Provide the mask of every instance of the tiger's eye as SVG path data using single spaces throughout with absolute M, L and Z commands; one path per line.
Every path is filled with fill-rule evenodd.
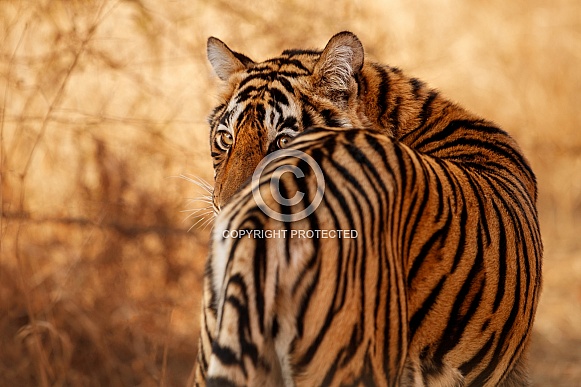
M 227 131 L 220 131 L 217 136 L 217 142 L 219 147 L 225 150 L 229 149 L 232 146 L 233 142 L 233 136 Z
M 282 136 L 277 139 L 277 144 L 278 148 L 283 149 L 287 147 L 290 142 L 292 138 L 289 136 Z

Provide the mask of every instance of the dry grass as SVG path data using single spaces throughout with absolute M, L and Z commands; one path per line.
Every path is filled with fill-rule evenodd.
M 37 386 L 150 386 L 186 385 L 195 359 L 201 277 L 209 232 L 197 226 L 187 231 L 196 221 L 180 211 L 201 205 L 187 201 L 201 194 L 193 184 L 173 176 L 190 173 L 212 180 L 205 117 L 214 102 L 215 83 L 205 57 L 205 40 L 210 35 L 218 36 L 232 47 L 260 60 L 289 47 L 322 47 L 333 33 L 349 28 L 360 36 L 370 56 L 396 65 L 424 79 L 470 109 L 498 122 L 518 139 L 537 172 L 540 190 L 539 206 L 545 243 L 545 283 L 530 356 L 536 385 L 577 385 L 581 384 L 581 120 L 577 98 L 581 90 L 581 4 L 569 1 L 470 1 L 461 3 L 405 2 L 333 2 L 329 1 L 243 2 L 211 1 L 177 2 L 87 0 L 63 1 L 0 1 L 0 203 L 0 385 Z

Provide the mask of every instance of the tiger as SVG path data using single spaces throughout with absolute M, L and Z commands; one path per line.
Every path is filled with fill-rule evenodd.
M 405 75 L 401 69 L 365 59 L 362 42 L 352 32 L 334 34 L 323 50 L 292 49 L 264 62 L 256 62 L 213 37 L 208 39 L 207 56 L 223 87 L 218 105 L 209 116 L 211 153 L 215 175 L 213 203 L 216 212 L 209 255 L 205 266 L 199 346 L 194 385 L 271 386 L 401 385 L 406 386 L 529 386 L 526 354 L 541 289 L 542 243 L 536 207 L 537 189 L 536 177 L 516 141 L 496 124 L 467 111 L 418 79 Z M 276 174 L 283 165 L 307 170 L 305 162 L 287 155 L 267 165 L 255 185 L 254 172 L 263 160 L 280 151 L 299 151 L 314 159 L 324 176 L 326 189 L 316 210 L 302 219 L 291 222 L 270 217 L 255 200 L 256 186 L 268 207 L 292 214 L 304 209 L 318 191 L 314 172 Z M 355 230 L 357 238 L 289 238 L 291 232 Z M 268 187 L 273 180 L 288 196 L 301 191 L 303 199 L 292 207 L 283 206 Z M 284 233 L 285 237 L 230 237 L 231 230 Z

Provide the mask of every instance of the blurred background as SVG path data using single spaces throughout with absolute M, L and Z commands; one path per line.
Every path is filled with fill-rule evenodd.
M 197 176 L 211 182 L 213 174 L 209 152 L 208 128 L 205 119 L 215 102 L 218 85 L 205 56 L 206 39 L 212 35 L 256 60 L 264 60 L 288 48 L 322 48 L 334 33 L 350 29 L 362 39 L 368 57 L 397 66 L 436 87 L 453 100 L 502 126 L 518 140 L 537 174 L 540 192 L 538 204 L 545 246 L 544 286 L 529 357 L 535 386 L 581 385 L 581 118 L 579 100 L 581 89 L 581 2 L 574 0 L 490 1 L 356 1 L 306 0 L 234 2 L 223 0 L 169 1 L 58 0 L 16 1 L 0 0 L 0 386 L 189 386 L 197 348 L 200 290 L 210 228 L 196 212 L 203 190 L 180 176 Z

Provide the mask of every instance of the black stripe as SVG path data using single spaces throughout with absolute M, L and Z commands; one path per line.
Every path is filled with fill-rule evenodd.
M 482 246 L 482 242 L 479 232 L 476 232 L 476 254 L 470 269 L 466 277 L 462 279 L 463 283 L 456 297 L 448 318 L 447 324 L 445 329 L 441 336 L 441 340 L 434 353 L 434 358 L 439 359 L 443 359 L 446 354 L 459 344 L 461 338 L 466 328 L 469 324 L 472 316 L 467 314 L 462 316 L 460 312 L 466 298 L 476 285 L 475 281 L 479 274 L 484 273 L 484 256 Z M 467 261 L 470 257 L 465 257 L 463 258 Z M 481 301 L 478 297 L 478 303 Z M 484 286 L 481 282 L 480 286 Z
M 265 293 L 264 288 L 266 280 L 267 270 L 266 243 L 266 239 L 262 238 L 253 238 L 254 244 L 253 270 L 254 290 L 254 301 L 258 316 L 256 316 L 259 324 L 259 330 L 261 335 L 264 335 L 265 331 L 265 321 L 263 321 L 269 317 L 265 315 Z M 258 230 L 263 231 L 264 227 L 261 225 L 256 225 L 253 230 Z
M 305 353 L 300 358 L 296 359 L 295 367 L 297 373 L 301 373 L 312 360 L 321 344 L 326 332 L 331 325 L 333 318 L 333 313 L 331 309 L 328 309 L 326 313 L 322 327 L 308 347 Z M 304 316 L 311 296 L 315 288 L 318 284 L 320 275 L 320 266 L 316 271 L 316 276 L 307 292 L 305 294 L 299 310 L 299 319 L 297 319 L 297 329 L 299 338 L 302 336 L 304 327 Z
M 464 194 L 461 189 L 459 189 L 462 200 L 458 205 L 460 209 L 460 219 L 459 223 L 457 227 L 458 233 L 458 242 L 454 256 L 453 263 L 451 268 L 451 272 L 453 275 L 456 271 L 461 261 L 464 256 L 465 250 L 467 244 L 466 237 L 466 232 L 468 221 L 468 212 L 466 206 L 466 200 Z
M 409 81 L 410 84 L 412 88 L 412 94 L 413 92 L 415 98 L 418 99 L 419 97 L 419 91 L 426 86 L 425 85 L 421 80 L 420 80 L 416 78 L 411 78 Z
M 294 78 L 307 76 L 311 74 L 309 70 L 305 67 L 300 64 L 300 62 L 294 63 L 266 63 L 265 61 L 266 65 L 252 68 L 245 70 L 249 77 L 256 79 L 261 79 L 267 81 L 272 81 L 278 77 L 283 77 Z M 284 65 L 296 67 L 292 70 L 279 70 Z M 276 67 L 271 66 L 275 65 Z
M 274 103 L 281 104 L 288 106 L 289 105 L 289 101 L 286 95 L 280 90 L 276 88 L 273 87 L 268 89 L 268 91 L 270 94 Z
M 222 103 L 213 109 L 213 110 L 207 118 L 207 120 L 208 124 L 212 127 L 214 126 L 214 122 L 219 114 L 227 107 L 227 103 Z
M 378 88 L 377 97 L 378 116 L 377 118 L 379 122 L 381 119 L 387 110 L 388 97 L 389 89 L 389 75 L 385 68 L 378 64 L 374 64 L 373 66 L 380 80 Z
M 444 284 L 446 280 L 446 276 L 443 276 L 439 281 L 436 286 L 432 289 L 418 310 L 411 316 L 409 325 L 410 331 L 410 340 L 413 340 L 415 333 L 419 328 L 422 322 L 428 315 L 431 309 L 437 298 L 441 292 Z
M 279 132 L 285 129 L 292 129 L 298 132 L 298 123 L 296 117 L 290 116 L 288 116 L 281 121 L 277 123 L 277 132 Z
M 294 89 L 290 81 L 285 77 L 278 77 L 277 79 L 281 84 L 286 91 L 287 92 L 292 95 L 294 95 Z
M 333 159 L 329 159 L 330 164 L 334 167 L 336 172 L 340 174 L 343 178 L 349 182 L 349 185 L 354 187 L 362 196 L 366 196 L 365 191 L 361 186 L 357 180 L 348 170 Z M 345 192 L 344 187 L 338 188 L 331 179 L 326 179 L 326 192 L 329 192 L 340 204 L 340 208 L 343 208 L 343 213 L 350 207 L 348 202 L 342 192 Z M 350 229 L 354 228 L 353 218 L 349 216 L 346 216 Z M 372 203 L 370 202 L 368 197 L 363 197 L 368 205 L 368 208 L 372 208 Z
M 361 100 L 361 96 L 365 94 L 368 89 L 368 85 L 367 78 L 364 76 L 362 72 L 361 72 L 354 74 L 356 82 L 358 86 L 357 91 L 357 100 Z
M 306 130 L 314 125 L 314 121 L 312 116 L 308 109 L 304 106 L 303 105 L 301 112 L 302 128 Z
M 342 347 L 338 352 L 334 359 L 330 363 L 331 365 L 327 371 L 320 386 L 328 386 L 332 385 L 334 378 L 339 367 L 344 367 L 353 356 L 357 353 L 357 348 L 360 346 L 356 344 L 357 340 L 356 338 L 357 336 L 356 326 L 353 326 L 351 332 L 350 339 L 347 345 Z
M 505 293 L 505 286 L 507 267 L 506 259 L 499 259 L 498 262 L 499 266 L 498 277 L 498 284 L 496 294 L 494 300 L 492 313 L 496 313 L 500 305 Z M 506 230 L 503 224 L 503 217 L 499 210 L 495 201 L 492 201 L 491 205 L 494 212 L 499 223 L 497 228 L 498 242 L 497 246 L 498 256 L 502 257 L 506 254 L 507 248 Z
M 282 52 L 282 55 L 292 56 L 301 55 L 320 56 L 322 52 L 322 51 L 318 50 L 298 49 L 287 49 Z
M 259 352 L 256 344 L 248 341 L 245 337 L 250 337 L 250 320 L 248 300 L 249 296 L 246 284 L 241 274 L 239 273 L 233 275 L 229 278 L 226 293 L 229 294 L 230 288 L 234 286 L 238 287 L 238 291 L 232 290 L 237 295 L 227 295 L 224 301 L 223 311 L 228 306 L 234 308 L 238 315 L 238 339 L 241 351 L 238 364 L 241 368 L 242 372 L 247 375 L 246 367 L 243 361 L 243 357 L 249 357 L 255 367 L 258 363 Z M 218 345 L 217 341 L 214 341 L 212 350 L 215 354 L 214 345 Z M 223 321 L 220 321 L 220 326 L 217 330 L 222 331 L 222 326 Z M 225 364 L 231 364 L 223 362 L 221 356 L 217 357 Z M 243 297 L 242 301 L 235 297 Z
M 341 119 L 335 116 L 335 112 L 332 112 L 334 111 L 327 109 L 325 109 L 320 112 L 326 126 L 335 127 L 342 127 L 343 123 Z
M 461 185 L 453 174 L 450 165 L 447 161 L 435 158 L 431 159 L 440 167 L 439 176 L 439 181 L 445 179 L 449 188 L 446 196 L 448 201 L 449 208 L 453 211 L 457 209 L 458 198 L 457 191 Z M 450 200 L 450 193 L 452 197 Z
M 399 120 L 400 108 L 402 101 L 402 97 L 397 95 L 395 103 L 393 108 L 389 114 L 388 119 L 388 125 L 394 128 L 399 128 Z
M 259 88 L 253 85 L 249 85 L 247 86 L 239 89 L 239 90 L 234 98 L 235 98 L 236 103 L 242 104 L 243 103 L 256 96 L 261 90 L 261 88 Z
M 479 218 L 479 224 L 484 235 L 486 245 L 490 246 L 492 242 L 492 234 L 489 223 L 486 219 L 486 204 L 488 195 L 484 190 L 484 185 L 482 181 L 483 174 L 477 174 L 465 168 L 461 170 L 467 181 L 471 189 L 472 197 L 477 202 L 478 208 L 478 214 L 482 214 Z M 468 190 L 464 187 L 459 185 L 459 189 L 463 189 Z
M 417 274 L 424 263 L 426 258 L 433 255 L 432 251 L 435 247 L 436 242 L 440 241 L 440 248 L 442 244 L 441 239 L 450 232 L 449 227 L 452 222 L 452 216 L 448 216 L 444 224 L 437 229 L 428 239 L 421 247 L 419 253 L 415 256 L 411 267 L 408 273 L 407 282 L 409 287 L 413 287 L 413 282 Z M 440 259 L 444 260 L 444 257 L 440 255 Z
M 494 343 L 496 334 L 494 332 L 491 336 L 476 354 L 469 360 L 460 365 L 459 369 L 463 375 L 467 375 L 475 368 L 481 364 L 485 356 L 488 354 Z M 472 385 L 478 386 L 480 385 L 484 385 L 486 380 L 484 379 L 480 379 L 473 381 Z
M 237 385 L 237 384 L 230 380 L 224 377 L 211 377 L 206 380 L 206 386 L 209 387 L 241 387 Z
M 307 75 L 311 73 L 309 69 L 298 59 L 286 58 L 282 58 L 278 57 L 280 58 L 275 58 L 265 61 L 265 63 L 274 64 L 278 65 L 279 67 L 286 66 L 292 66 L 296 67 L 300 71 L 295 72 L 283 71 L 279 71 L 279 73 L 284 75 L 293 74 L 293 76 L 302 75 Z
M 238 365 L 242 367 L 242 363 L 238 359 L 236 354 L 230 347 L 221 346 L 218 342 L 214 341 L 212 345 L 212 354 L 224 365 Z
M 406 133 L 403 133 L 399 139 L 401 141 L 411 146 L 415 149 L 419 149 L 418 148 L 415 143 L 418 138 L 416 138 L 426 131 L 423 129 L 426 124 L 428 120 L 432 115 L 432 105 L 438 94 L 438 93 L 432 89 L 426 98 L 423 103 L 418 116 L 420 121 L 416 128 Z M 416 139 L 407 138 L 413 135 Z

